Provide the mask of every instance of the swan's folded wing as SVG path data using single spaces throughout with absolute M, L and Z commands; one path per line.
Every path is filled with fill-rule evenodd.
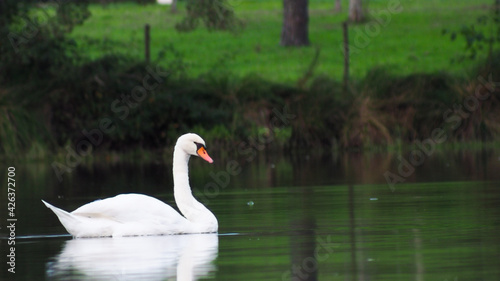
M 100 218 L 122 223 L 127 223 L 138 222 L 142 223 L 175 224 L 186 219 L 170 206 L 155 198 L 140 194 L 122 194 L 114 197 L 95 201 L 82 206 L 71 213 L 74 215 L 90 218 Z

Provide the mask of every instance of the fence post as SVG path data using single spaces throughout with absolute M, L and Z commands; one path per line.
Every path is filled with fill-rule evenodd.
M 150 26 L 151 25 L 147 24 L 145 26 L 145 57 L 146 63 L 148 63 L 149 65 L 150 59 Z
M 344 90 L 348 90 L 347 89 L 349 78 L 349 52 L 348 27 L 348 23 L 349 22 L 345 21 L 342 23 L 343 35 L 343 39 L 344 63 L 344 73 L 343 82 Z

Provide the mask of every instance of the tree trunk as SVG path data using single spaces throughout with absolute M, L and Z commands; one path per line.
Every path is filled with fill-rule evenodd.
M 342 9 L 341 6 L 341 0 L 335 0 L 335 6 L 334 10 L 336 13 L 340 13 Z
M 173 0 L 171 4 L 171 13 L 177 13 L 177 0 Z
M 281 36 L 281 40 L 280 44 L 284 46 L 306 46 L 310 44 L 308 36 L 308 0 L 284 0 L 284 7 L 283 24 Z
M 349 0 L 349 20 L 352 22 L 362 22 L 364 19 L 364 15 L 362 7 L 362 0 Z

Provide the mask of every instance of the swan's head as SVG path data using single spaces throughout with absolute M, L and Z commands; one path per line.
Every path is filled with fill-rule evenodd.
M 198 156 L 210 163 L 213 163 L 213 161 L 206 151 L 205 142 L 201 137 L 196 134 L 192 133 L 188 133 L 183 135 L 178 138 L 176 145 L 176 149 L 182 149 L 186 153 L 190 155 Z

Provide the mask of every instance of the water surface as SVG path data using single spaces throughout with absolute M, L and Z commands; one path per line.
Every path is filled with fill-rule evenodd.
M 500 280 L 500 153 L 491 150 L 474 152 L 437 152 L 391 188 L 386 183 L 384 172 L 398 173 L 399 159 L 393 154 L 305 154 L 300 156 L 260 155 L 254 159 L 225 159 L 214 157 L 216 164 L 210 165 L 194 159 L 191 164 L 191 182 L 195 194 L 217 215 L 219 222 L 219 234 L 89 239 L 71 239 L 55 216 L 39 200 L 45 200 L 64 209 L 71 210 L 89 201 L 128 192 L 138 192 L 154 196 L 174 206 L 171 184 L 171 167 L 160 160 L 151 164 L 130 163 L 81 165 L 58 181 L 49 163 L 12 164 L 16 169 L 16 214 L 15 274 L 7 272 L 7 256 L 10 251 L 8 243 L 6 197 L 2 196 L 1 241 L 2 270 L 0 280 L 339 280 Z M 229 161 L 241 169 L 235 173 L 226 166 Z M 6 182 L 6 167 L 0 176 Z M 1 192 L 6 195 L 8 189 L 4 185 Z

